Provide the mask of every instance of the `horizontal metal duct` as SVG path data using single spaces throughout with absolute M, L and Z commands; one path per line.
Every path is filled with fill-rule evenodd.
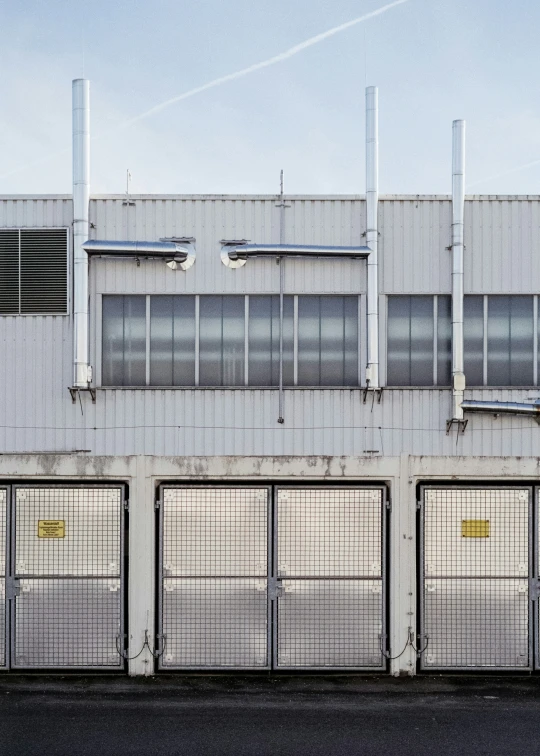
M 233 268 L 238 268 L 245 264 L 248 258 L 252 257 L 315 258 L 349 258 L 356 259 L 367 258 L 371 251 L 369 247 L 364 246 L 358 247 L 332 246 L 277 244 L 251 244 L 241 241 L 222 242 L 221 259 L 224 265 Z
M 192 266 L 195 261 L 195 250 L 192 240 L 179 242 L 174 241 L 140 242 L 97 240 L 88 240 L 82 246 L 89 257 L 109 257 L 132 258 L 164 259 L 171 268 L 179 267 L 184 271 Z
M 540 403 L 528 403 L 510 402 L 465 400 L 460 404 L 464 412 L 480 412 L 490 414 L 516 414 L 531 415 L 540 420 Z

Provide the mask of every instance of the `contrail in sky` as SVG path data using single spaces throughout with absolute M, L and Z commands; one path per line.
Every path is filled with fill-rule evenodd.
M 540 164 L 540 159 L 537 159 L 513 168 L 498 174 L 478 180 L 466 185 L 467 189 L 474 186 L 493 180 L 504 177 L 511 174 L 524 170 L 535 165 Z
M 173 105 L 208 90 L 284 61 L 325 40 L 354 26 L 384 13 L 399 5 L 409 2 L 409 0 L 396 0 L 380 8 L 344 23 L 312 37 L 296 45 L 281 53 L 263 61 L 218 78 L 173 97 L 123 122 L 116 127 L 95 138 L 96 139 L 115 133 L 160 112 Z M 1 179 L 35 166 L 69 151 L 68 148 L 34 161 L 21 167 L 9 171 L 0 175 Z
M 410 0 L 396 0 L 376 10 L 363 15 L 310 38 L 292 47 L 287 50 L 264 61 L 257 63 L 235 72 L 215 79 L 205 84 L 187 91 L 169 99 L 122 123 L 119 128 L 127 127 L 167 108 L 172 105 L 212 88 L 220 86 L 224 83 L 238 79 L 254 72 L 274 65 L 288 59 L 313 46 L 360 23 L 382 14 L 395 7 L 405 3 Z

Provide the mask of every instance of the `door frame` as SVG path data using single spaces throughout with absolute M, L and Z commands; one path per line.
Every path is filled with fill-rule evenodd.
M 6 601 L 6 619 L 10 618 L 6 629 L 6 666 L 1 668 L 3 671 L 16 670 L 14 671 L 43 672 L 50 670 L 95 671 L 100 671 L 112 673 L 125 672 L 127 661 L 124 654 L 124 641 L 127 630 L 126 593 L 126 579 L 127 573 L 126 556 L 127 504 L 127 488 L 125 482 L 98 483 L 75 481 L 64 481 L 56 483 L 19 480 L 5 485 L 9 489 L 7 503 L 8 517 L 6 531 L 7 546 L 6 557 L 6 575 L 13 580 L 17 579 L 16 568 L 16 492 L 18 488 L 47 489 L 100 489 L 107 490 L 120 489 L 120 501 L 119 524 L 120 531 L 119 556 L 119 575 L 120 587 L 119 593 L 120 611 L 120 627 L 116 646 L 122 651 L 119 665 L 93 666 L 59 665 L 49 666 L 20 666 L 15 663 L 16 653 L 16 598 Z M 0 488 L 5 488 L 2 483 Z
M 524 483 L 517 482 L 513 485 L 484 482 L 465 482 L 461 481 L 444 483 L 438 481 L 433 483 L 426 481 L 419 485 L 419 505 L 417 509 L 419 540 L 417 574 L 419 612 L 418 617 L 418 660 L 417 667 L 420 672 L 439 674 L 471 671 L 485 674 L 501 672 L 520 672 L 529 673 L 538 669 L 538 638 L 533 620 L 533 606 L 534 600 L 531 594 L 531 584 L 534 579 L 536 564 L 534 559 L 535 545 L 533 534 L 537 512 L 535 507 L 536 491 L 540 491 L 540 485 L 528 482 Z M 525 490 L 529 492 L 528 513 L 528 574 L 525 579 L 528 583 L 528 636 L 527 643 L 529 658 L 527 666 L 517 667 L 454 666 L 448 667 L 424 666 L 423 661 L 423 654 L 429 647 L 422 648 L 425 638 L 425 584 L 426 580 L 425 569 L 425 491 L 434 489 L 445 490 L 449 489 L 508 490 Z
M 239 488 L 264 489 L 268 490 L 267 514 L 267 664 L 254 667 L 210 666 L 171 666 L 162 664 L 160 655 L 157 660 L 156 668 L 158 672 L 195 671 L 206 671 L 227 672 L 236 671 L 285 673 L 291 671 L 343 673 L 356 672 L 385 672 L 388 668 L 388 604 L 388 526 L 390 507 L 389 489 L 386 483 L 353 482 L 336 484 L 332 483 L 264 480 L 260 483 L 249 481 L 218 481 L 214 483 L 163 481 L 157 485 L 158 498 L 156 502 L 158 526 L 156 530 L 158 541 L 156 551 L 157 564 L 156 573 L 156 637 L 162 638 L 164 625 L 163 610 L 164 556 L 163 551 L 164 537 L 164 490 L 197 488 L 208 489 L 224 489 Z M 277 579 L 278 517 L 277 495 L 279 490 L 292 488 L 303 490 L 381 490 L 381 575 L 382 607 L 381 616 L 382 630 L 380 638 L 381 666 L 300 667 L 277 665 L 278 615 L 278 597 L 270 594 Z

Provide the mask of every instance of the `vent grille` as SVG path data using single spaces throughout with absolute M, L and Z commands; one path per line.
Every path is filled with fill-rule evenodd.
M 4 230 L 0 231 L 0 314 L 65 314 L 67 310 L 67 229 L 36 229 Z
M 0 314 L 19 314 L 19 242 L 20 233 L 18 230 L 0 231 Z

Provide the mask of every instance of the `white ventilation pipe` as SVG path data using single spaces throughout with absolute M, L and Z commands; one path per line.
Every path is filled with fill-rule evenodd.
M 464 362 L 463 308 L 464 296 L 464 214 L 465 182 L 465 120 L 454 120 L 453 125 L 452 177 L 452 366 L 453 388 L 453 420 L 463 420 L 463 411 L 462 404 L 465 387 Z
M 366 233 L 366 241 L 370 252 L 367 262 L 367 357 L 366 385 L 371 388 L 379 389 L 379 318 L 378 295 L 378 91 L 377 87 L 366 87 L 366 218 L 367 222 Z
M 75 79 L 72 84 L 72 105 L 73 177 L 73 325 L 74 349 L 74 388 L 87 388 L 91 381 L 91 369 L 88 363 L 88 258 L 83 246 L 89 235 L 89 190 L 90 168 L 90 136 L 89 81 L 85 79 Z

